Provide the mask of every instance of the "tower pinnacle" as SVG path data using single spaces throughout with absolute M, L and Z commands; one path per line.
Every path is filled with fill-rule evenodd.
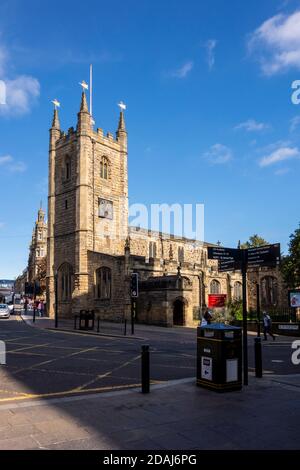
M 58 112 L 57 108 L 55 108 L 54 111 L 52 124 L 52 128 L 55 129 L 60 130 L 60 124 Z
M 120 114 L 118 128 L 118 132 L 121 131 L 126 131 L 124 115 L 123 111 L 121 111 Z
M 86 96 L 85 92 L 83 90 L 82 94 L 80 110 L 80 112 L 87 112 L 88 114 L 88 108 Z

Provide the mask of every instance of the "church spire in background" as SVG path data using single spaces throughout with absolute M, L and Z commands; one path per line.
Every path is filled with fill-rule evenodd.
M 80 112 L 87 112 L 88 114 L 88 107 L 87 102 L 86 95 L 84 91 L 82 91 L 81 104 L 80 108 Z
M 54 112 L 52 124 L 52 128 L 60 130 L 60 124 L 58 112 L 58 108 L 60 107 L 60 103 L 57 99 L 53 99 L 52 102 L 54 106 Z
M 123 111 L 121 111 L 120 114 L 118 128 L 118 132 L 121 131 L 126 131 L 124 115 Z
M 120 109 L 120 114 L 117 132 L 116 134 L 118 139 L 126 137 L 127 135 L 125 123 L 124 112 L 126 110 L 126 106 L 122 101 L 118 103 L 118 105 Z

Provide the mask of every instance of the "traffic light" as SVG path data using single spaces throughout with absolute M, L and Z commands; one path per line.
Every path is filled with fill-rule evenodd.
M 133 298 L 137 298 L 138 296 L 138 274 L 136 273 L 132 273 L 131 276 L 131 282 L 130 289 L 131 297 Z

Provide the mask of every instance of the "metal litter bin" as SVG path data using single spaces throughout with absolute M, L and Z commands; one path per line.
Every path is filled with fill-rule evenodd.
M 225 324 L 212 324 L 197 328 L 197 385 L 213 390 L 222 392 L 227 391 L 240 390 L 242 387 L 242 329 L 238 327 L 223 325 Z
M 79 316 L 79 329 L 82 330 L 94 330 L 95 316 L 95 314 L 93 310 L 81 310 Z

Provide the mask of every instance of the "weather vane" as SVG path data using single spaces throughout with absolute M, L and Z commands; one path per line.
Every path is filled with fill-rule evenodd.
M 55 110 L 60 107 L 60 102 L 56 99 L 55 99 L 51 101 L 53 103 Z
M 122 102 L 124 101 L 120 101 L 118 104 L 119 107 L 121 111 L 125 111 L 126 109 L 126 105 Z
M 79 82 L 79 84 L 82 88 L 82 91 L 87 90 L 88 90 L 89 87 L 87 83 L 83 80 L 82 82 Z

